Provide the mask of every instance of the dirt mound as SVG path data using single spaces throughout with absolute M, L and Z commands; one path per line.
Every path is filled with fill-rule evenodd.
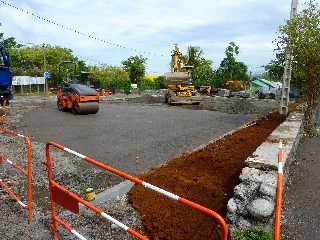
M 232 195 L 233 189 L 239 182 L 238 177 L 244 165 L 245 159 L 251 155 L 256 149 L 266 138 L 285 118 L 276 113 L 274 113 L 257 121 L 255 125 L 240 130 L 233 134 L 215 142 L 198 151 L 178 157 L 167 162 L 167 164 L 144 174 L 140 177 L 146 181 L 200 204 L 225 216 L 227 201 Z M 129 198 L 135 209 L 137 209 L 143 222 L 144 230 L 148 235 L 150 239 L 161 240 L 169 239 L 173 240 L 202 240 L 213 239 L 217 231 L 213 220 L 204 215 L 164 197 L 154 192 L 147 190 L 140 186 L 136 186 L 129 192 Z

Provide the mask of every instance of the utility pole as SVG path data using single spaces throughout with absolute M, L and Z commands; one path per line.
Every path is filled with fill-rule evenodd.
M 43 71 L 44 73 L 47 72 L 47 68 L 46 53 L 46 45 L 45 47 L 43 43 L 43 56 L 44 60 L 43 58 L 44 62 L 44 71 Z M 48 79 L 45 78 L 45 93 L 48 94 Z
M 289 96 L 290 90 L 290 85 L 292 73 L 292 62 L 293 58 L 291 46 L 287 46 L 287 48 L 285 58 L 285 65 L 283 77 L 282 92 L 281 98 L 280 113 L 283 114 L 287 115 L 288 113 Z M 292 0 L 291 9 L 290 19 L 294 18 L 297 13 L 298 4 L 298 0 Z

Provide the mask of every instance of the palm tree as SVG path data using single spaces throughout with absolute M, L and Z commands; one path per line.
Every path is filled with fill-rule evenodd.
M 189 46 L 188 49 L 187 54 L 182 56 L 182 58 L 184 65 L 196 67 L 198 66 L 203 58 L 202 56 L 203 54 L 203 50 L 199 47 L 193 46 Z

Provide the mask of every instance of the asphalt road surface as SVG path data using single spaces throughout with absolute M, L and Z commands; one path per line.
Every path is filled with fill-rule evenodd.
M 282 232 L 282 239 L 287 240 L 297 240 L 314 239 L 312 240 L 320 239 L 320 180 L 320 137 L 316 138 L 304 138 L 297 151 L 297 160 L 290 167 L 290 174 L 287 186 L 283 196 L 284 202 Z
M 256 115 L 231 114 L 209 111 L 184 109 L 179 107 L 170 107 L 166 105 L 118 104 L 101 103 L 99 112 L 95 115 L 77 115 L 67 112 L 59 112 L 53 100 L 42 107 L 24 114 L 24 126 L 35 141 L 46 142 L 51 139 L 83 154 L 91 156 L 98 160 L 132 174 L 140 173 L 161 164 L 179 154 L 183 153 L 220 136 L 229 131 L 255 119 Z

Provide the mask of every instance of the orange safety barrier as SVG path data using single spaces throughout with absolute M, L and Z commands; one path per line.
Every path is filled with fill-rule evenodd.
M 227 240 L 228 236 L 228 227 L 224 219 L 217 213 L 205 207 L 157 187 L 138 178 L 130 175 L 97 161 L 54 142 L 49 141 L 46 145 L 46 164 L 48 172 L 48 178 L 50 195 L 51 215 L 51 223 L 50 227 L 54 239 L 58 240 L 57 229 L 57 224 L 59 224 L 66 230 L 82 240 L 86 240 L 86 238 L 76 231 L 68 224 L 61 219 L 57 217 L 55 206 L 56 203 L 74 213 L 79 213 L 79 203 L 80 203 L 97 214 L 113 223 L 137 239 L 149 239 L 115 219 L 100 209 L 71 192 L 59 184 L 53 179 L 52 162 L 50 151 L 50 146 L 51 146 L 74 155 L 80 158 L 88 163 L 100 168 L 108 171 L 118 176 L 128 180 L 136 184 L 157 192 L 182 204 L 186 205 L 211 217 L 222 227 L 222 233 L 221 240 Z
M 277 184 L 276 203 L 274 221 L 274 232 L 273 239 L 276 240 L 280 240 L 281 217 L 282 202 L 283 182 L 283 144 L 281 139 L 279 143 L 278 154 L 278 173 Z
M 23 165 L 21 166 L 4 156 L 0 156 L 0 162 L 5 162 L 9 164 L 18 172 L 19 172 L 27 178 L 27 204 L 23 203 L 18 195 L 1 179 L 0 180 L 0 185 L 6 193 L 10 195 L 10 197 L 17 201 L 18 204 L 23 208 L 28 210 L 28 223 L 31 224 L 32 222 L 32 170 L 31 149 L 31 142 L 29 138 L 29 137 L 23 135 L 13 131 L 4 128 L 0 128 L 0 133 L 15 137 L 23 138 L 25 144 L 27 148 L 27 164 L 26 169 Z

